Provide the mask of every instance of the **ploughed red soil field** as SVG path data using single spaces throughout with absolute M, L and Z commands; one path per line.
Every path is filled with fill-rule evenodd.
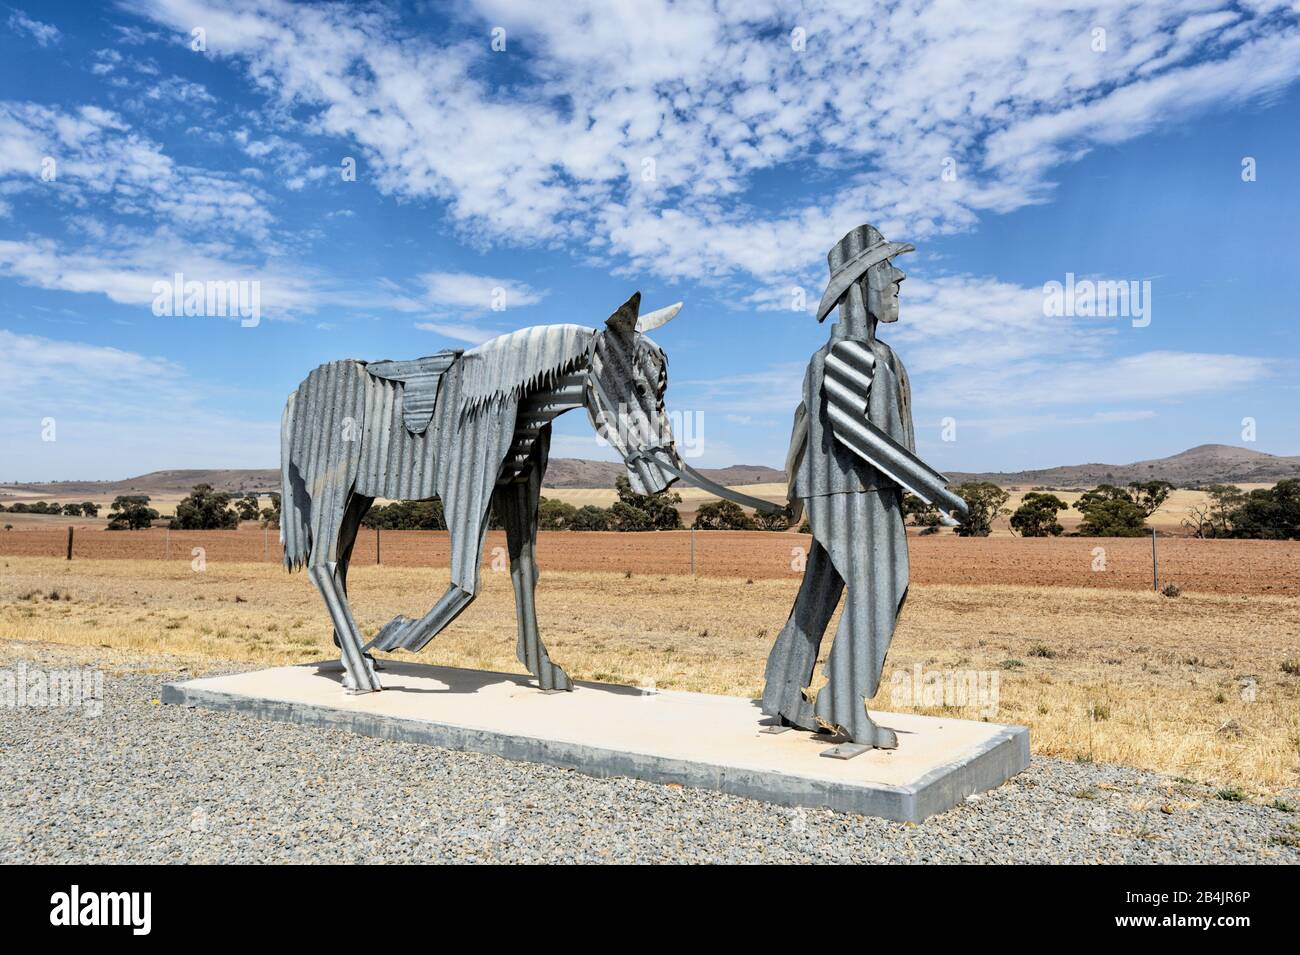
M 909 539 L 912 579 L 915 583 L 994 584 L 1144 589 L 1152 586 L 1152 550 L 1150 538 L 964 539 L 944 533 Z M 1203 540 L 1161 537 L 1157 542 L 1161 585 L 1171 582 L 1184 590 L 1228 594 L 1300 595 L 1300 541 Z M 641 533 L 541 532 L 538 547 L 541 569 L 642 574 L 688 574 L 692 571 L 690 531 Z M 282 559 L 276 531 L 253 526 L 234 531 L 170 532 L 160 529 L 130 532 L 78 527 L 74 540 L 74 559 L 164 559 L 192 562 L 195 548 L 202 548 L 205 561 L 251 562 Z M 801 556 L 811 537 L 793 532 L 696 532 L 695 537 L 695 572 L 701 576 L 755 578 L 795 577 L 802 571 Z M 450 557 L 446 532 L 383 531 L 379 541 L 382 563 L 403 566 L 446 566 Z M 62 556 L 66 548 L 66 526 L 0 531 L 0 556 Z M 363 529 L 355 546 L 354 565 L 374 564 L 376 557 L 376 532 Z M 483 561 L 506 560 L 504 532 L 490 532 Z

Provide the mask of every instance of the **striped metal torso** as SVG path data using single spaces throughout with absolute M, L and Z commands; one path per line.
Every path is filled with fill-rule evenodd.
M 895 483 L 835 438 L 831 412 L 861 416 L 863 408 L 853 405 L 861 399 L 869 420 L 910 450 L 915 447 L 906 374 L 892 349 L 877 339 L 857 340 L 835 337 L 813 355 L 804 380 L 803 399 L 807 412 L 807 436 L 803 453 L 792 476 L 792 496 L 800 498 L 897 488 Z M 844 360 L 827 362 L 833 347 L 842 343 L 851 347 Z

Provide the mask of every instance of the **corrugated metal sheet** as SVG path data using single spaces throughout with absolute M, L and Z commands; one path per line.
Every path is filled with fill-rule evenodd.
M 540 637 L 534 596 L 539 573 L 536 561 L 535 544 L 538 519 L 537 504 L 548 455 L 551 430 L 549 424 L 542 427 L 530 443 L 531 451 L 520 480 L 499 484 L 494 493 L 494 505 L 506 528 L 512 578 L 517 610 L 517 657 L 538 680 L 539 687 L 544 690 L 571 690 L 573 685 L 566 672 L 552 661 Z
M 769 657 L 762 706 L 765 714 L 782 716 L 791 723 L 809 729 L 832 727 L 860 741 L 871 740 L 872 728 L 864 703 L 877 692 L 884 662 L 908 588 L 908 552 L 898 490 L 826 495 L 807 499 L 807 516 L 813 532 L 813 545 L 807 557 L 804 580 L 790 616 Z M 828 681 L 817 694 L 815 708 L 802 693 L 810 685 L 824 631 L 834 614 L 847 580 L 849 587 L 844 609 L 824 671 Z
M 831 412 L 832 400 L 837 397 L 844 408 L 851 400 L 860 398 L 870 420 L 901 444 L 910 439 L 911 429 L 904 423 L 900 384 L 893 371 L 892 353 L 882 342 L 872 341 L 869 347 L 874 360 L 866 370 L 860 359 L 853 364 L 840 363 L 837 376 L 827 376 L 826 361 L 837 340 L 833 339 L 813 355 L 804 381 L 803 400 L 808 412 L 805 451 L 793 476 L 792 495 L 806 497 L 895 486 L 893 481 L 837 438 Z M 858 409 L 857 419 L 864 417 Z
M 790 452 L 791 494 L 802 502 L 814 538 L 801 587 L 789 619 L 769 655 L 762 711 L 808 729 L 827 728 L 848 734 L 857 744 L 898 745 L 891 731 L 878 729 L 867 715 L 866 700 L 875 695 L 908 585 L 908 553 L 901 506 L 902 484 L 949 509 L 965 505 L 945 488 L 946 479 L 915 457 L 910 388 L 904 367 L 890 348 L 874 337 L 876 321 L 866 312 L 866 285 L 872 274 L 858 270 L 850 283 L 841 267 L 847 262 L 865 262 L 861 250 L 884 240 L 871 226 L 862 226 L 848 233 L 827 256 L 833 277 L 827 298 L 840 304 L 840 322 L 832 327 L 830 340 L 812 356 L 804 382 L 802 406 L 796 413 Z M 828 680 L 811 703 L 806 697 L 825 630 L 846 588 L 844 609 L 824 672 Z
M 398 618 L 381 631 L 381 648 L 421 648 L 469 604 L 479 587 L 479 569 L 492 492 L 499 478 L 519 472 L 504 466 L 513 446 L 522 464 L 554 415 L 582 403 L 582 383 L 595 330 L 574 325 L 540 326 L 496 339 L 457 358 L 446 354 L 410 363 L 379 363 L 383 376 L 367 373 L 365 362 L 331 361 L 312 372 L 287 402 L 282 422 L 283 539 L 286 564 L 292 569 L 306 563 L 326 602 L 339 635 L 346 670 L 360 690 L 379 687 L 360 655 L 360 638 L 342 587 L 351 540 L 342 540 L 340 530 L 351 502 L 379 497 L 406 500 L 441 498 L 452 542 L 450 586 L 440 601 L 418 622 Z M 526 405 L 523 417 L 516 415 L 521 398 L 539 390 Z M 435 399 L 426 421 L 431 390 Z
M 403 418 L 406 429 L 413 434 L 419 434 L 427 428 L 431 420 L 436 401 L 439 382 L 443 373 L 464 353 L 461 349 L 443 351 L 428 357 L 406 361 L 387 361 L 366 363 L 366 373 L 377 377 L 401 382 L 403 386 Z

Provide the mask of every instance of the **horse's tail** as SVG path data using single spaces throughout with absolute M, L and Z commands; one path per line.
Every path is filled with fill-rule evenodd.
M 294 417 L 297 390 L 288 397 L 282 418 L 281 439 L 281 495 L 280 540 L 283 547 L 285 567 L 291 571 L 305 565 L 310 553 L 310 526 L 309 519 L 310 501 L 300 476 L 296 477 L 291 473 L 292 439 L 295 429 Z

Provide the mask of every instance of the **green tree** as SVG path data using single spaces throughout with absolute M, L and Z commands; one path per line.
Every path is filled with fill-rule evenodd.
M 108 530 L 143 529 L 151 526 L 152 521 L 159 518 L 159 513 L 148 505 L 151 499 L 146 495 L 123 495 L 115 498 L 110 507 Z
M 1094 499 L 1086 508 L 1079 508 L 1080 501 L 1074 505 L 1082 511 L 1084 518 L 1079 527 L 1079 535 L 1094 537 L 1130 537 L 1141 536 L 1146 533 L 1145 523 L 1146 513 L 1142 507 L 1125 497 L 1107 499 L 1101 498 Z
M 1255 489 L 1248 493 L 1238 508 L 1232 512 L 1233 536 L 1268 539 L 1300 539 L 1300 479 L 1289 479 L 1278 482 L 1273 488 Z
M 67 516 L 82 516 L 83 512 L 81 504 L 75 503 L 68 503 L 62 506 L 62 513 Z
M 1064 529 L 1056 518 L 1057 512 L 1068 509 L 1069 505 L 1055 495 L 1030 491 L 1023 499 L 1020 505 L 1010 517 L 1010 526 L 1024 537 L 1060 536 Z
M 570 529 L 577 531 L 610 531 L 610 515 L 608 510 L 592 505 L 585 505 L 577 510 L 571 522 Z
M 1127 501 L 1132 502 L 1132 498 L 1125 489 L 1110 484 L 1101 484 L 1094 489 L 1084 492 L 1073 506 L 1082 513 L 1086 513 L 1089 508 L 1099 503 L 1111 501 Z
M 953 489 L 956 494 L 965 500 L 968 510 L 967 516 L 956 528 L 956 534 L 965 537 L 984 537 L 991 533 L 993 518 L 1007 512 L 1003 507 L 1009 497 L 1008 492 L 999 486 L 990 482 L 966 482 Z
M 1212 484 L 1201 489 L 1210 498 L 1207 504 L 1193 504 L 1188 507 L 1188 516 L 1181 522 L 1196 538 L 1221 538 L 1231 536 L 1233 531 L 1233 518 L 1235 511 L 1245 503 L 1246 495 L 1236 485 Z
M 931 504 L 927 504 L 918 497 L 910 492 L 903 492 L 902 509 L 905 523 L 910 523 L 914 526 L 931 527 L 936 527 L 942 524 L 938 508 Z
M 363 527 L 395 530 L 443 530 L 447 528 L 442 502 L 437 499 L 426 501 L 397 501 L 385 506 L 372 507 L 362 520 Z
M 1162 480 L 1154 480 L 1145 482 L 1130 482 L 1128 486 L 1130 499 L 1143 510 L 1146 517 L 1154 513 L 1164 502 L 1175 488 L 1172 483 Z
M 270 507 L 262 508 L 260 512 L 260 518 L 264 527 L 270 527 L 279 528 L 281 515 L 281 494 L 273 492 L 268 494 L 271 503 Z
M 779 532 L 787 530 L 790 525 L 790 514 L 788 510 L 784 509 L 776 512 L 765 512 L 757 511 L 753 516 L 754 526 L 759 530 Z
M 231 495 L 226 492 L 217 492 L 208 484 L 200 484 L 193 487 L 191 494 L 177 504 L 175 515 L 169 525 L 172 529 L 191 530 L 232 529 L 238 526 L 240 515 L 230 507 Z
M 539 498 L 538 511 L 538 525 L 541 530 L 570 530 L 578 510 L 574 505 L 561 501 L 547 498 L 543 496 Z
M 753 530 L 755 526 L 754 520 L 746 514 L 739 505 L 729 500 L 708 501 L 699 507 L 692 528 L 702 530 Z
M 97 517 L 99 511 L 99 507 L 95 502 L 85 501 L 81 506 L 83 515 L 92 518 Z
M 248 493 L 236 503 L 239 521 L 254 521 L 258 519 L 260 514 L 259 498 L 254 494 Z
M 651 516 L 645 510 L 621 500 L 614 503 L 609 509 L 609 526 L 611 530 L 622 532 L 643 532 L 655 529 L 653 525 Z
M 633 491 L 626 475 L 620 474 L 616 480 L 615 487 L 620 503 L 645 513 L 648 525 L 642 530 L 671 530 L 683 528 L 682 522 L 676 505 L 681 503 L 681 495 L 675 492 L 664 491 L 653 494 L 639 494 Z M 611 507 L 611 517 L 616 530 L 621 519 L 614 513 Z

